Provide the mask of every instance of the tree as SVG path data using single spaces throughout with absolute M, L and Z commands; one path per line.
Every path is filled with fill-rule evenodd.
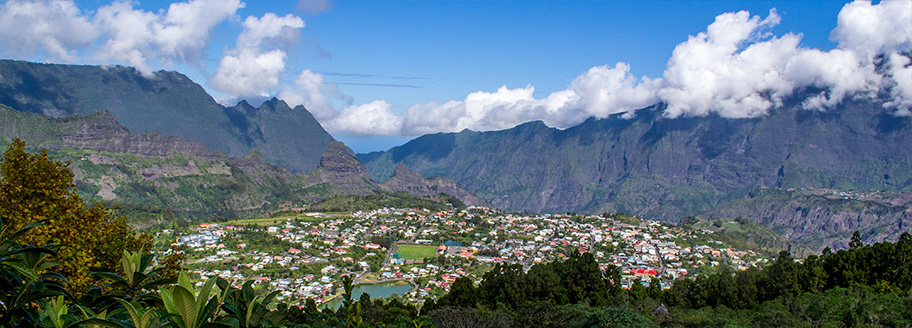
M 863 247 L 864 245 L 859 232 L 858 230 L 855 230 L 851 238 L 849 245 L 850 249 L 854 250 Z
M 32 229 L 22 237 L 23 242 L 34 245 L 62 245 L 57 252 L 57 261 L 62 264 L 56 269 L 67 278 L 77 292 L 85 291 L 92 284 L 91 271 L 114 271 L 119 268 L 119 262 L 124 250 L 136 251 L 150 246 L 150 237 L 136 234 L 125 218 L 117 215 L 109 208 L 96 202 L 86 206 L 78 195 L 73 180 L 74 175 L 68 167 L 69 163 L 57 161 L 50 157 L 44 148 L 34 155 L 26 152 L 26 143 L 16 138 L 9 146 L 0 163 L 0 217 L 5 217 L 11 229 L 15 230 L 34 222 L 45 220 L 46 224 Z

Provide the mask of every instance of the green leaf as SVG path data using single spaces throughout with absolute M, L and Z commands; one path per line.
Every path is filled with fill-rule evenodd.
M 173 305 L 176 312 L 171 313 L 178 315 L 182 324 L 183 322 L 182 328 L 196 328 L 200 308 L 192 292 L 181 286 L 175 286 L 172 292 L 173 294 Z

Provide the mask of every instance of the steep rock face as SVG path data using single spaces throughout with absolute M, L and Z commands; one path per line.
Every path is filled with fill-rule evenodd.
M 119 124 L 116 118 L 109 111 L 98 112 L 88 116 L 81 116 L 62 119 L 56 119 L 45 116 L 24 114 L 4 106 L 0 105 L 0 135 L 9 138 L 21 138 L 30 145 L 54 150 L 66 147 L 77 149 L 86 149 L 116 153 L 128 153 L 144 156 L 166 157 L 175 152 L 208 160 L 228 160 L 224 153 L 212 151 L 201 143 L 182 140 L 176 137 L 167 137 L 156 131 L 142 134 L 133 134 L 125 127 Z
M 617 115 L 604 119 L 591 119 L 577 126 L 562 130 L 550 128 L 539 122 L 527 123 L 508 130 L 479 133 L 471 131 L 426 135 L 386 152 L 359 155 L 380 182 L 388 178 L 398 163 L 402 163 L 426 176 L 438 175 L 450 178 L 495 206 L 508 209 L 541 212 L 627 212 L 647 218 L 674 221 L 682 217 L 700 213 L 745 196 L 759 187 L 852 189 L 910 191 L 912 184 L 912 118 L 894 116 L 880 102 L 871 100 L 846 100 L 836 108 L 823 112 L 802 109 L 798 100 L 790 100 L 784 107 L 773 109 L 766 116 L 748 119 L 729 119 L 716 116 L 665 118 L 662 104 L 639 110 L 631 120 Z
M 177 215 L 193 219 L 207 219 L 217 216 L 232 217 L 243 211 L 248 215 L 258 215 L 270 209 L 267 197 L 275 201 L 302 201 L 295 194 L 284 192 L 302 188 L 303 180 L 283 168 L 266 163 L 255 151 L 243 158 L 230 158 L 223 153 L 210 150 L 203 144 L 174 137 L 166 137 L 155 131 L 139 134 L 132 133 L 107 112 L 99 112 L 84 116 L 73 116 L 54 118 L 44 115 L 17 111 L 0 104 L 0 140 L 21 138 L 31 147 L 46 148 L 55 159 L 70 161 L 78 191 L 87 199 L 93 198 L 117 203 L 137 221 L 157 220 L 168 209 Z
M 825 247 L 836 249 L 846 249 L 852 233 L 858 230 L 866 244 L 885 241 L 895 241 L 902 232 L 912 232 L 912 193 L 890 193 L 844 192 L 828 190 L 794 191 L 770 190 L 758 195 L 734 201 L 699 216 L 713 218 L 725 217 L 729 218 L 744 217 L 769 227 L 792 241 L 799 241 L 818 252 Z
M 160 71 L 147 79 L 133 68 L 117 66 L 111 67 L 41 64 L 0 59 L 0 103 L 22 111 L 44 114 L 53 117 L 64 117 L 74 115 L 86 115 L 99 111 L 109 111 L 131 132 L 140 134 L 158 130 L 163 136 L 175 136 L 185 140 L 200 142 L 210 149 L 223 152 L 232 157 L 244 156 L 252 150 L 258 150 L 267 162 L 282 166 L 296 173 L 310 172 L 316 168 L 324 149 L 333 139 L 303 107 L 289 108 L 285 103 L 274 99 L 255 109 L 245 102 L 229 108 L 220 105 L 200 86 L 181 73 Z
M 397 166 L 391 178 L 382 184 L 385 189 L 396 192 L 406 192 L 415 196 L 428 197 L 436 196 L 440 194 L 446 194 L 455 197 L 468 206 L 483 206 L 487 204 L 484 201 L 457 185 L 454 180 L 446 178 L 426 179 L 413 170 L 400 163 Z
M 226 154 L 212 151 L 202 143 L 183 140 L 177 137 L 163 135 L 157 131 L 153 131 L 142 134 L 133 134 L 117 122 L 116 118 L 108 112 L 103 112 L 94 120 L 77 121 L 74 132 L 65 133 L 61 137 L 61 146 L 77 149 L 89 149 L 117 153 L 129 153 L 144 156 L 150 156 L 163 157 L 168 156 L 175 152 L 208 160 L 225 159 Z
M 353 152 L 341 142 L 334 141 L 327 146 L 326 150 L 321 158 L 320 164 L 316 171 L 309 174 L 306 178 L 306 187 L 327 183 L 333 187 L 333 193 L 337 195 L 366 195 L 381 188 L 379 184 L 372 180 L 370 175 L 366 168 L 355 156 Z

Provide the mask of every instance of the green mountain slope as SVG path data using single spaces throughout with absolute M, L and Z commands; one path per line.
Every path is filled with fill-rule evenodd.
M 91 114 L 100 111 L 109 111 L 122 124 L 134 133 L 158 131 L 165 135 L 199 142 L 214 150 L 223 152 L 230 156 L 242 156 L 255 149 L 263 155 L 264 160 L 298 173 L 311 171 L 315 169 L 325 148 L 333 139 L 303 107 L 289 108 L 284 102 L 274 99 L 255 109 L 246 102 L 227 108 L 220 105 L 198 85 L 180 73 L 163 71 L 156 72 L 152 78 L 144 77 L 132 68 L 117 66 L 112 67 L 41 64 L 0 59 L 0 103 L 19 110 L 56 117 Z
M 508 130 L 479 133 L 470 131 L 427 135 L 385 152 L 359 155 L 375 178 L 383 182 L 400 162 L 426 176 L 437 175 L 453 179 L 496 207 L 537 212 L 628 212 L 642 217 L 671 221 L 700 213 L 741 198 L 760 187 L 912 191 L 912 118 L 892 116 L 878 101 L 864 100 L 845 101 L 839 107 L 826 112 L 803 110 L 796 99 L 762 117 L 749 119 L 727 119 L 716 116 L 665 118 L 661 104 L 638 111 L 634 119 L 624 119 L 619 115 L 599 120 L 591 119 L 577 126 L 562 130 L 550 128 L 539 122 L 527 123 Z

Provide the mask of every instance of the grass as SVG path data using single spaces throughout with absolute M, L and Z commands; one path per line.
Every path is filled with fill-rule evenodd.
M 400 245 L 397 251 L 402 259 L 418 259 L 431 258 L 435 255 L 437 248 L 436 246 L 407 245 Z

